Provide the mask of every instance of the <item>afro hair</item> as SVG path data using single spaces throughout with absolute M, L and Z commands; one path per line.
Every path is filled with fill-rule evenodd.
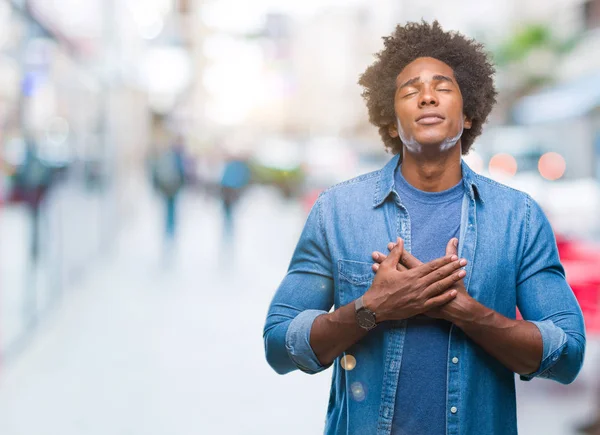
M 444 32 L 437 20 L 431 24 L 411 22 L 403 26 L 398 25 L 392 35 L 384 38 L 384 49 L 376 54 L 376 61 L 361 75 L 358 83 L 364 88 L 362 95 L 366 102 L 370 122 L 379 128 L 379 132 L 386 148 L 395 154 L 402 154 L 402 143 L 399 137 L 392 138 L 389 134 L 389 126 L 397 124 L 394 106 L 394 100 L 396 89 L 396 80 L 401 71 L 414 60 L 421 57 L 431 57 L 443 62 L 452 68 L 463 97 L 463 112 L 472 122 L 472 128 L 464 130 L 461 139 L 462 154 L 467 154 L 477 136 L 481 135 L 482 127 L 496 102 L 496 92 L 493 79 L 495 69 L 484 50 L 483 45 L 456 32 Z

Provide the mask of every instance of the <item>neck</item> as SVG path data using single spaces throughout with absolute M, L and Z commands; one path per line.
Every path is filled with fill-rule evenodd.
M 460 153 L 461 147 L 459 142 L 447 153 L 439 154 L 436 156 L 425 156 L 421 154 L 411 154 L 404 146 L 401 170 L 403 176 L 409 184 L 418 189 L 427 192 L 436 192 L 446 190 L 451 188 L 458 184 L 462 178 L 461 159 Z

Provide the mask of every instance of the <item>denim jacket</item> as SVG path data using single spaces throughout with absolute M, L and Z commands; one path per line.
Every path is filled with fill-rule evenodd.
M 517 307 L 523 318 L 539 327 L 543 341 L 543 359 L 537 372 L 520 378 L 525 381 L 537 377 L 552 379 L 565 384 L 573 381 L 581 368 L 585 349 L 585 331 L 581 310 L 565 278 L 552 229 L 540 206 L 526 194 L 474 173 L 463 161 L 462 170 L 465 193 L 463 200 L 459 244 L 459 257 L 467 259 L 465 285 L 470 295 L 484 305 L 514 320 Z M 387 243 L 403 237 L 407 251 L 411 249 L 410 219 L 394 186 L 394 171 L 400 158 L 396 155 L 384 168 L 339 184 L 323 192 L 311 210 L 287 272 L 270 305 L 264 329 L 264 341 L 267 360 L 277 373 L 284 374 L 296 369 L 312 374 L 325 370 L 313 352 L 309 341 L 312 324 L 316 317 L 352 302 L 368 290 L 374 277 L 371 255 L 373 251 L 387 252 Z M 382 322 L 334 361 L 332 381 L 325 428 L 325 434 L 387 435 L 391 432 L 395 398 L 403 352 L 406 321 Z M 448 347 L 446 409 L 446 431 L 447 435 L 498 434 L 517 434 L 515 374 L 489 355 L 456 327 L 451 326 Z M 352 354 L 356 361 L 356 366 L 343 368 L 339 358 Z

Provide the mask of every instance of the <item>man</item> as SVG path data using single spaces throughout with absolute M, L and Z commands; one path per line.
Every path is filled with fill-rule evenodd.
M 385 47 L 360 79 L 372 123 L 378 126 L 383 141 L 396 155 L 383 169 L 331 187 L 319 197 L 309 216 L 288 271 L 269 308 L 264 334 L 267 361 L 281 375 L 296 369 L 315 374 L 333 365 L 333 377 L 325 430 L 326 434 L 427 434 L 517 434 L 514 372 L 526 380 L 541 376 L 565 383 L 573 382 L 582 365 L 585 345 L 583 318 L 577 302 L 565 279 L 552 230 L 540 207 L 529 196 L 476 174 L 461 159 L 478 135 L 495 102 L 494 71 L 481 45 L 457 33 L 446 32 L 436 23 L 409 23 L 384 40 Z M 517 307 L 525 320 L 516 320 Z
M 176 237 L 177 217 L 177 202 L 178 196 L 185 184 L 185 166 L 184 143 L 182 136 L 178 136 L 174 141 L 163 144 L 163 148 L 158 150 L 152 161 L 152 176 L 154 185 L 164 200 L 164 208 L 165 212 L 164 225 L 166 248 L 171 249 Z
M 220 193 L 223 209 L 224 236 L 229 241 L 233 237 L 234 223 L 234 212 L 237 205 L 241 198 L 244 191 L 249 185 L 251 177 L 251 173 L 250 168 L 245 157 L 241 155 L 227 156 L 220 182 Z

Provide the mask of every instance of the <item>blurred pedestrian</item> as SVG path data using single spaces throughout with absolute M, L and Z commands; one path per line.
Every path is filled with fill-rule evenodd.
M 575 379 L 583 363 L 585 333 L 580 307 L 567 283 L 551 227 L 542 210 L 532 197 L 474 173 L 460 157 L 471 149 L 495 103 L 494 68 L 480 44 L 456 32 L 445 32 L 437 22 L 399 25 L 391 36 L 384 39 L 384 48 L 360 79 L 371 122 L 377 126 L 384 145 L 396 155 L 382 169 L 339 184 L 321 194 L 309 215 L 288 270 L 273 299 L 264 328 L 264 341 L 267 360 L 280 375 L 297 369 L 313 374 L 334 366 L 325 433 L 373 435 L 426 434 L 430 435 L 517 434 L 515 372 L 523 381 L 541 377 L 568 384 Z M 525 320 L 515 319 L 517 307 Z
M 239 156 L 228 158 L 224 166 L 220 182 L 220 193 L 223 209 L 224 233 L 226 237 L 231 237 L 234 229 L 234 216 L 235 208 L 250 181 L 250 168 L 245 158 Z
M 22 164 L 18 166 L 13 176 L 13 195 L 19 200 L 24 202 L 28 207 L 31 218 L 31 232 L 30 257 L 33 264 L 37 263 L 39 255 L 41 208 L 47 193 L 51 186 L 53 179 L 53 171 L 51 167 L 40 158 L 38 152 L 36 144 L 32 138 L 27 138 L 26 143 L 25 158 Z
M 176 238 L 177 220 L 178 196 L 185 183 L 185 159 L 183 138 L 179 135 L 174 141 L 170 143 L 163 149 L 158 151 L 154 157 L 152 164 L 152 172 L 153 184 L 161 196 L 164 203 L 164 228 L 165 240 L 170 247 Z

